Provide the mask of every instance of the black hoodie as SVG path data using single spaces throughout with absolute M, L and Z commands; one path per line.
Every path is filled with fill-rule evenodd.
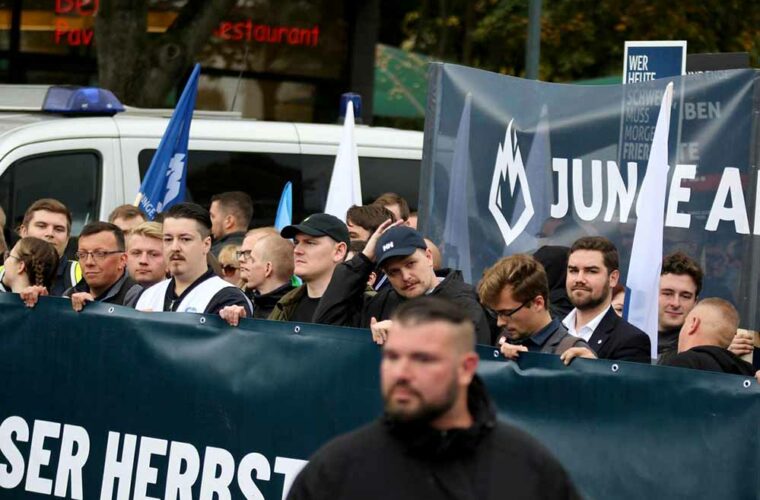
M 748 376 L 752 376 L 756 373 L 753 365 L 743 360 L 726 349 L 716 346 L 697 346 L 676 355 L 670 358 L 663 363 L 664 366 L 671 366 L 718 372 Z
M 373 295 L 366 293 L 366 284 L 370 274 L 375 266 L 364 254 L 360 253 L 348 261 L 337 266 L 329 284 L 321 299 L 313 318 L 314 323 L 365 328 L 369 327 L 371 318 L 375 317 L 379 321 L 389 319 L 396 308 L 407 299 L 397 293 L 391 285 L 383 288 Z M 484 311 L 478 300 L 476 290 L 464 281 L 460 271 L 443 269 L 436 272 L 436 276 L 444 278 L 429 294 L 433 296 L 450 300 L 465 310 L 474 323 L 477 342 L 486 345 L 491 344 L 491 331 Z
M 565 471 L 544 447 L 527 434 L 514 427 L 498 421 L 482 382 L 476 377 L 468 388 L 468 407 L 473 418 L 473 426 L 463 429 L 437 430 L 425 422 L 403 423 L 384 417 L 358 430 L 333 440 L 317 452 L 295 480 L 288 496 L 288 500 L 323 499 L 401 500 L 438 499 L 483 500 L 508 498 L 521 499 L 573 499 L 579 496 Z

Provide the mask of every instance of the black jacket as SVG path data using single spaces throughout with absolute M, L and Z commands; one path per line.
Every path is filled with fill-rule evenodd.
M 579 498 L 577 493 L 563 468 L 542 445 L 520 430 L 497 420 L 481 382 L 476 377 L 470 387 L 468 404 L 475 422 L 470 428 L 440 431 L 422 423 L 395 423 L 385 418 L 331 441 L 316 453 L 295 480 L 288 496 L 288 500 L 325 499 L 356 499 L 433 500 L 437 499 L 482 500 L 509 498 L 520 499 L 560 499 Z
M 726 349 L 716 346 L 698 346 L 672 356 L 662 364 L 663 365 L 726 373 L 747 376 L 753 376 L 756 370 L 753 365 L 743 360 Z
M 588 343 L 600 359 L 630 361 L 651 364 L 651 343 L 649 337 L 642 331 L 618 316 L 612 307 L 610 307 L 590 338 Z
M 247 291 L 246 294 L 253 304 L 254 309 L 253 314 L 253 318 L 263 319 L 267 319 L 276 305 L 282 297 L 293 290 L 294 288 L 290 282 L 266 294 L 260 294 L 257 292 L 251 291 Z
M 367 280 L 375 265 L 364 254 L 360 253 L 348 261 L 337 266 L 334 271 L 331 281 L 321 299 L 314 316 L 314 323 L 369 328 L 371 318 L 375 317 L 379 321 L 389 319 L 397 306 L 407 299 L 398 294 L 392 286 L 384 287 L 374 295 L 365 294 Z M 437 275 L 444 278 L 433 290 L 430 295 L 451 300 L 456 303 L 466 311 L 475 324 L 477 342 L 483 344 L 491 344 L 491 332 L 484 311 L 479 302 L 474 288 L 463 281 L 461 272 L 444 268 Z
M 94 298 L 95 301 L 132 307 L 136 304 L 143 290 L 142 286 L 137 283 L 124 271 L 122 277 L 118 280 L 105 292 L 99 296 Z M 63 297 L 70 297 L 73 293 L 83 292 L 89 293 L 90 289 L 85 280 L 81 280 L 79 283 L 65 291 Z

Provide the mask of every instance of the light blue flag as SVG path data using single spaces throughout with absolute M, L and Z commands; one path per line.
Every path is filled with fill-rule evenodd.
M 196 64 L 179 100 L 146 174 L 140 187 L 136 203 L 149 219 L 153 220 L 157 215 L 177 203 L 184 201 L 186 193 L 187 161 L 189 132 L 196 99 L 198 81 L 200 72 L 200 65 Z
M 292 182 L 287 182 L 282 192 L 277 209 L 274 226 L 279 232 L 285 227 L 292 224 Z
M 673 86 L 671 81 L 664 92 L 651 146 L 646 172 L 637 199 L 637 218 L 626 284 L 628 307 L 624 309 L 624 315 L 629 322 L 642 330 L 651 338 L 651 358 L 657 358 L 658 330 L 658 307 L 659 283 L 662 261 L 664 220 L 669 166 L 668 161 L 668 143 Z
M 469 147 L 470 137 L 471 93 L 467 93 L 457 133 L 454 149 L 450 176 L 449 191 L 443 237 L 442 257 L 444 266 L 461 270 L 465 282 L 472 283 L 471 252 L 470 245 L 468 215 L 468 177 L 470 173 L 470 152 Z

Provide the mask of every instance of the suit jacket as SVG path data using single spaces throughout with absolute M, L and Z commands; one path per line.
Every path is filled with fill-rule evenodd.
M 600 359 L 630 361 L 651 364 L 651 345 L 649 337 L 642 331 L 618 316 L 611 306 L 590 338 L 588 343 Z

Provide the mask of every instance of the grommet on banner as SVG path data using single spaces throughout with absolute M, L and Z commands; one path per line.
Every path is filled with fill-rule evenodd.
M 751 385 L 751 380 L 747 379 L 748 380 L 744 380 L 743 385 L 744 388 L 749 388 Z
M 495 358 L 498 358 L 500 353 L 499 350 L 494 350 L 494 353 L 493 354 Z
M 112 314 L 115 310 L 116 309 L 112 306 L 110 307 L 109 307 L 107 312 L 110 314 Z
M 612 364 L 611 367 L 612 372 L 617 372 L 619 369 L 619 365 L 615 363 L 616 364 Z
M 294 333 L 299 333 L 301 329 L 301 327 L 297 325 L 294 328 Z
M 206 318 L 203 316 L 201 316 L 199 320 L 200 324 L 205 324 L 206 322 Z

